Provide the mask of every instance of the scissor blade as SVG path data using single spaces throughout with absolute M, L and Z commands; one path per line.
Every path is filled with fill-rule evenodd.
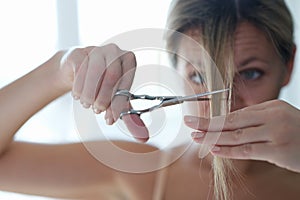
M 228 91 L 230 89 L 221 89 L 223 90 L 219 90 L 208 92 L 193 95 L 185 96 L 181 96 L 166 100 L 160 103 L 156 108 L 169 106 L 183 103 L 185 101 L 206 101 L 210 99 L 208 98 L 202 98 L 209 95 L 212 95 Z
M 182 97 L 177 100 L 184 102 L 182 101 L 192 101 L 203 100 L 202 98 L 209 95 L 212 95 L 225 92 L 230 90 L 229 89 L 228 87 L 227 89 L 223 89 L 209 92 L 201 93 L 193 95 L 185 96 Z

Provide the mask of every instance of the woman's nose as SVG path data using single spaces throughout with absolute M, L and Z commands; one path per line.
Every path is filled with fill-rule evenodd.
M 247 94 L 246 88 L 244 88 L 234 87 L 232 91 L 231 104 L 231 106 L 230 111 L 232 112 L 236 110 L 241 109 L 249 105 L 247 105 L 248 100 L 247 102 L 246 92 Z

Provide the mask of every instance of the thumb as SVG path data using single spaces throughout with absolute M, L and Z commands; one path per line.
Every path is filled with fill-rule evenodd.
M 143 121 L 138 114 L 126 114 L 122 116 L 122 119 L 131 135 L 137 140 L 144 143 L 148 141 L 149 137 L 149 132 Z M 105 117 L 108 122 L 108 124 L 113 124 L 119 117 L 121 112 L 124 111 L 128 111 L 132 109 L 132 106 L 129 101 L 127 101 L 124 106 L 124 101 L 122 106 L 116 106 L 118 107 L 113 106 L 114 108 L 113 110 L 111 104 L 110 106 L 106 111 Z
M 123 115 L 122 119 L 127 127 L 130 133 L 132 134 L 135 139 L 139 141 L 144 143 L 148 141 L 149 137 L 149 133 L 148 130 L 139 115 L 135 114 L 133 114 Z

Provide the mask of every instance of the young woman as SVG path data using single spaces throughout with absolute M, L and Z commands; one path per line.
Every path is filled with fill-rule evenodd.
M 115 91 L 113 86 L 121 79 L 118 88 L 130 88 L 133 79 L 135 66 L 135 55 L 131 52 L 123 51 L 113 44 L 100 47 L 88 47 L 65 52 L 59 52 L 46 62 L 28 74 L 0 90 L 0 131 L 0 189 L 3 190 L 61 198 L 104 199 L 201 199 L 227 198 L 229 194 L 213 195 L 213 185 L 225 182 L 213 181 L 212 168 L 211 164 L 214 156 L 231 158 L 233 167 L 238 170 L 242 177 L 231 177 L 234 183 L 229 189 L 233 191 L 230 199 L 298 199 L 300 194 L 299 186 L 300 180 L 300 111 L 287 103 L 276 99 L 281 88 L 288 83 L 291 75 L 296 47 L 293 42 L 293 25 L 290 14 L 282 0 L 265 1 L 261 0 L 232 0 L 224 2 L 219 0 L 177 0 L 172 5 L 168 22 L 168 28 L 181 32 L 197 41 L 205 47 L 219 68 L 234 72 L 232 94 L 231 113 L 227 115 L 222 133 L 210 155 L 201 160 L 197 156 L 198 150 L 197 143 L 203 143 L 205 134 L 213 134 L 214 126 L 208 130 L 209 119 L 197 116 L 185 116 L 185 123 L 196 131 L 191 134 L 196 143 L 175 162 L 163 170 L 137 174 L 121 172 L 110 168 L 95 159 L 82 144 L 48 145 L 14 142 L 13 137 L 20 127 L 34 114 L 53 100 L 71 90 L 74 98 L 79 100 L 85 108 L 93 107 L 95 113 L 106 112 L 106 119 L 110 125 L 118 119 L 112 113 L 120 113 L 124 108 L 129 106 L 126 98 L 110 98 Z M 179 62 L 175 55 L 173 60 L 179 72 L 187 78 L 196 92 L 200 87 L 200 83 L 193 76 L 197 74 L 190 63 Z M 124 120 L 135 137 L 145 142 L 148 138 L 147 128 L 141 128 L 137 134 L 134 127 L 144 125 L 138 116 L 125 116 Z M 142 143 L 115 142 L 123 148 L 135 152 L 151 152 L 157 149 Z M 193 53 L 193 49 L 186 43 L 177 41 L 169 34 L 168 46 L 187 56 Z M 104 146 L 106 142 L 93 142 L 100 146 Z M 108 69 L 108 63 L 118 57 Z

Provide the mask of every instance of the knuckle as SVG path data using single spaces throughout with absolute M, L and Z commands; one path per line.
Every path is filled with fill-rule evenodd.
M 72 64 L 77 56 L 81 54 L 81 50 L 77 48 L 72 50 L 67 51 L 67 52 L 64 57 L 64 60 L 66 64 Z
M 134 53 L 131 51 L 127 51 L 124 53 L 124 57 L 129 58 L 127 59 L 132 59 L 132 60 L 136 58 Z
M 283 134 L 289 132 L 288 130 L 284 128 L 286 126 L 281 126 L 281 127 L 271 133 L 271 139 L 273 144 L 277 145 L 284 144 L 289 142 L 289 138 L 287 134 Z
M 82 54 L 86 54 L 85 53 L 83 48 L 76 48 L 72 50 L 71 49 L 71 54 L 69 55 L 74 55 L 74 56 Z
M 281 105 L 282 103 L 282 101 L 278 99 L 270 101 L 270 106 L 272 106 L 276 108 L 277 107 Z
M 273 108 L 271 109 L 277 112 L 288 110 L 287 109 L 288 104 L 284 101 L 279 99 L 277 99 L 270 102 L 270 104 L 272 106 L 269 106 Z
M 288 104 L 286 102 L 280 99 L 277 99 L 273 101 L 276 103 L 274 104 L 281 107 L 282 106 L 286 107 L 285 106 Z
M 129 62 L 134 64 L 135 66 L 136 64 L 136 58 L 135 54 L 131 51 L 126 51 L 123 56 L 123 59 Z
M 97 49 L 101 49 L 101 47 L 93 46 L 88 46 L 84 48 L 82 48 L 82 52 L 86 54 L 87 54 L 92 51 Z
M 106 44 L 108 45 L 104 46 L 110 50 L 110 52 L 115 53 L 119 53 L 121 51 L 119 47 L 117 47 L 119 46 L 113 43 L 109 43 L 111 44 Z
M 241 146 L 241 153 L 243 157 L 247 157 L 248 156 L 252 153 L 253 149 L 251 144 L 245 144 Z
M 209 130 L 210 120 L 206 118 L 204 119 L 198 120 L 197 124 L 198 130 L 203 129 L 205 130 Z
M 277 121 L 278 119 L 282 125 L 282 123 L 286 123 L 286 122 L 288 118 L 288 113 L 286 109 L 281 107 L 279 107 L 278 109 L 277 107 L 277 112 L 273 114 L 276 114 Z
M 231 129 L 236 129 L 237 127 L 236 128 L 237 124 L 235 123 L 234 123 L 238 117 L 240 111 L 236 111 L 234 112 L 229 114 L 227 118 L 227 121 L 226 121 L 228 125 Z
M 90 48 L 85 50 L 86 54 L 89 58 L 89 59 L 93 59 L 95 55 L 95 57 L 101 56 L 102 58 L 103 56 L 104 51 L 103 48 L 105 47 L 90 47 Z
M 241 141 L 243 133 L 243 130 L 242 129 L 238 129 L 234 131 L 233 134 L 233 139 L 236 143 L 237 142 Z
M 269 102 L 269 105 L 275 107 L 278 105 L 278 101 L 277 100 L 273 100 Z
M 71 52 L 66 53 L 65 58 L 63 58 L 63 64 L 66 65 L 72 66 L 72 67 L 76 73 L 77 72 L 83 64 L 86 59 L 87 59 L 88 55 L 82 48 L 78 48 L 74 49 L 69 51 Z

